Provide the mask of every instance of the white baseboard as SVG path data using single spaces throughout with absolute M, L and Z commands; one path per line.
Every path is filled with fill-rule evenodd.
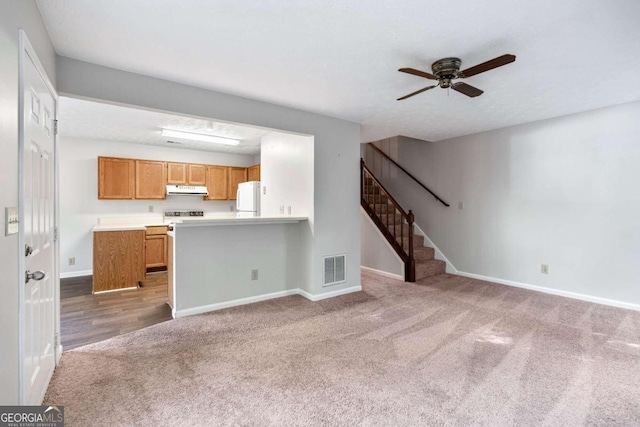
M 312 301 L 318 301 L 351 293 L 356 292 L 362 291 L 362 287 L 359 285 L 334 291 L 332 291 L 320 294 L 312 294 L 301 289 L 296 289 L 296 293 Z
M 363 290 L 360 285 L 315 295 L 300 289 L 294 289 L 276 292 L 262 295 L 243 298 L 225 302 L 205 305 L 181 310 L 172 310 L 173 318 L 178 318 L 210 312 L 233 307 L 243 305 L 279 298 L 294 295 L 300 295 L 314 302 L 350 293 L 357 292 Z
M 244 298 L 224 302 L 205 305 L 181 310 L 174 310 L 173 318 L 179 318 L 199 314 L 247 304 L 264 301 L 277 298 L 298 294 L 299 289 L 291 289 L 277 292 Z
M 91 270 L 83 270 L 81 271 L 75 271 L 71 272 L 61 273 L 60 276 L 61 279 L 66 278 L 80 277 L 85 276 L 89 276 L 93 275 L 93 271 Z
M 446 273 L 452 274 L 456 274 L 458 272 L 456 268 L 438 248 L 434 243 L 418 225 L 414 222 L 414 230 L 418 231 L 420 235 L 424 236 L 424 242 L 429 246 L 434 248 L 435 253 L 433 258 L 444 261 L 446 264 Z
M 640 305 L 636 304 L 630 303 L 578 293 L 534 285 L 502 279 L 458 271 L 454 274 L 461 276 L 505 285 L 545 293 L 594 303 L 621 308 L 640 311 Z
M 361 266 L 361 270 L 364 271 L 378 275 L 402 281 L 404 281 L 404 276 L 395 274 L 380 270 L 374 269 L 369 267 Z

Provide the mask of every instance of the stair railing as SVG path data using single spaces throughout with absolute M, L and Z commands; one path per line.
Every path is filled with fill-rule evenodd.
M 410 209 L 407 213 L 372 173 L 366 165 L 363 158 L 361 161 L 361 182 L 360 189 L 361 205 L 405 264 L 405 282 L 415 282 L 415 261 L 413 253 L 413 235 L 414 215 Z
M 448 208 L 450 205 L 442 199 L 409 172 L 400 165 L 394 160 L 385 153 L 379 148 L 372 143 L 368 143 L 367 146 L 371 148 L 380 155 L 403 172 L 409 177 L 413 180 L 425 190 L 431 194 L 435 199 Z

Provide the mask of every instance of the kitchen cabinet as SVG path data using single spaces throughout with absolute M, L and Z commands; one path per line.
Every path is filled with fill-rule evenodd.
M 187 164 L 181 163 L 176 163 L 169 162 L 167 165 L 167 184 L 180 185 L 186 185 L 187 181 Z
M 135 195 L 135 160 L 131 159 L 104 157 L 98 157 L 98 199 L 134 199 Z
M 167 234 L 168 226 L 151 226 L 146 228 L 145 245 L 145 265 L 146 269 L 162 267 L 167 267 Z
M 188 185 L 202 185 L 202 186 L 206 185 L 206 165 L 196 164 L 189 164 L 187 170 L 188 168 L 188 179 L 187 181 Z
M 228 167 L 228 185 L 227 196 L 228 200 L 236 200 L 236 196 L 237 192 L 238 184 L 247 181 L 247 168 L 241 167 Z
M 174 262 L 173 257 L 174 259 L 173 246 L 173 236 L 168 236 L 168 255 L 167 266 L 168 298 L 168 303 L 173 310 L 174 306 L 173 278 L 174 266 Z
M 167 184 L 178 185 L 206 185 L 206 165 L 200 164 L 174 163 L 170 161 L 167 165 Z
M 209 195 L 203 197 L 204 200 L 227 200 L 228 196 L 228 168 L 224 166 L 206 166 L 206 184 Z
M 93 293 L 135 287 L 145 278 L 145 230 L 126 230 L 122 231 L 98 231 L 93 233 Z
M 247 177 L 247 181 L 260 181 L 260 164 L 258 164 L 248 168 L 247 171 L 248 176 Z
M 145 160 L 135 160 L 135 199 L 166 199 L 166 162 Z

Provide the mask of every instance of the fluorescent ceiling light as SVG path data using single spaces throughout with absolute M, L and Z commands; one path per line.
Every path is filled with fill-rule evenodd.
M 191 140 L 214 143 L 218 144 L 231 145 L 235 146 L 239 144 L 239 140 L 221 137 L 205 134 L 172 130 L 163 128 L 161 132 L 162 136 L 187 140 Z

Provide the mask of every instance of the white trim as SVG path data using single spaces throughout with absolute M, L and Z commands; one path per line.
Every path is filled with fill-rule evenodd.
M 179 318 L 214 311 L 237 306 L 254 303 L 287 296 L 298 294 L 298 288 L 266 294 L 238 299 L 224 302 L 205 305 L 186 309 L 176 310 L 174 308 L 173 318 Z
M 362 291 L 362 287 L 359 285 L 330 292 L 314 295 L 298 288 L 266 294 L 206 305 L 180 310 L 172 309 L 173 318 L 180 318 L 219 310 L 269 300 L 294 295 L 300 295 L 309 300 L 314 302 L 355 292 Z
M 58 366 L 63 352 L 63 347 L 60 343 L 57 348 L 56 359 L 56 366 Z
M 320 294 L 312 294 L 301 289 L 296 289 L 296 293 L 312 301 L 318 301 L 355 292 L 362 291 L 362 287 L 363 286 L 360 285 L 351 287 L 324 293 Z
M 137 285 L 133 287 L 132 287 L 113 289 L 108 290 L 93 292 L 94 296 L 95 295 L 110 293 L 123 291 L 134 290 L 138 289 Z
M 414 221 L 414 235 L 416 230 L 424 237 L 424 242 L 434 249 L 435 253 L 433 258 L 444 261 L 446 264 L 446 273 L 452 274 L 456 274 L 459 272 L 455 267 L 447 258 L 438 248 L 434 243 L 418 225 Z
M 614 300 L 578 293 L 550 288 L 502 279 L 459 271 L 454 274 L 461 276 L 495 283 L 530 290 L 548 294 L 560 296 L 604 305 L 627 309 L 638 311 L 640 311 L 640 304 L 627 303 L 622 301 Z
M 63 278 L 70 278 L 88 276 L 94 275 L 92 270 L 83 270 L 81 271 L 77 271 L 61 273 L 60 276 L 61 280 Z
M 395 274 L 380 270 L 374 269 L 369 267 L 361 266 L 361 270 L 364 271 L 378 275 L 398 280 L 403 281 L 404 281 L 404 276 Z

